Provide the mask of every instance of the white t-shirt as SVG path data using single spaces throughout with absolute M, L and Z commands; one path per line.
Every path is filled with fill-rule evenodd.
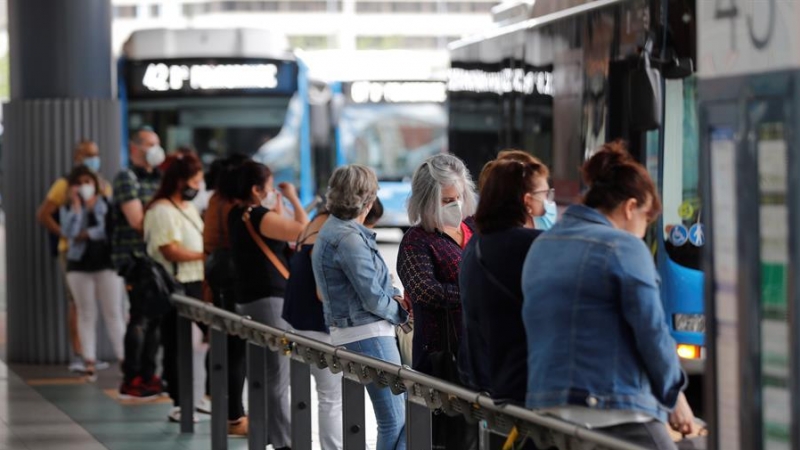
M 330 327 L 331 344 L 335 346 L 343 345 L 371 338 L 380 337 L 395 337 L 395 326 L 385 320 L 378 321 L 364 325 L 344 328 Z
M 171 202 L 157 202 L 146 212 L 144 222 L 144 238 L 147 244 L 147 253 L 155 260 L 163 265 L 170 274 L 175 274 L 175 263 L 167 261 L 159 248 L 172 243 L 176 243 L 187 250 L 199 252 L 203 252 L 203 222 L 195 206 L 189 202 L 187 209 L 178 210 Z M 182 283 L 198 282 L 204 280 L 204 266 L 202 260 L 177 263 L 177 280 Z

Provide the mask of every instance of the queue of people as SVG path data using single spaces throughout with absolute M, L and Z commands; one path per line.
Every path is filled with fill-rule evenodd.
M 559 222 L 548 167 L 525 151 L 504 151 L 482 169 L 477 190 L 462 160 L 445 153 L 428 158 L 414 172 L 408 210 L 412 225 L 400 243 L 397 264 L 399 283 L 393 279 L 371 229 L 382 214 L 375 171 L 362 165 L 339 166 L 330 178 L 324 203 L 311 221 L 292 184 L 275 184 L 270 168 L 238 154 L 215 162 L 206 177 L 197 154 L 184 148 L 167 156 L 153 130 L 135 130 L 130 139 L 131 167 L 118 173 L 112 186 L 100 177 L 97 147 L 85 140 L 76 147 L 74 170 L 56 182 L 37 213 L 40 222 L 60 238 L 57 247 L 74 311 L 73 350 L 79 361 L 72 367 L 94 381 L 102 362 L 97 359 L 96 322 L 101 315 L 123 374 L 120 398 L 145 399 L 166 393 L 174 403 L 168 419 L 179 423 L 176 310 L 167 304 L 157 305 L 138 282 L 142 267 L 173 281 L 176 290 L 263 323 L 398 365 L 401 361 L 396 329 L 414 327 L 410 366 L 415 370 L 489 394 L 499 404 L 516 404 L 656 449 L 675 449 L 664 423 L 685 434 L 695 430 L 693 413 L 682 392 L 687 385 L 663 316 L 653 259 L 641 238 L 661 209 L 657 191 L 646 170 L 618 142 L 607 144 L 583 165 L 582 174 L 587 190 L 580 203 L 569 207 Z M 268 443 L 278 450 L 291 448 L 288 358 L 267 351 L 266 391 Z M 324 450 L 342 449 L 341 375 L 312 366 L 318 394 L 320 440 Z M 370 384 L 367 388 L 378 423 L 378 450 L 405 450 L 405 399 Z M 244 341 L 228 337 L 228 432 L 234 436 L 246 436 L 251 428 L 242 403 L 246 361 Z M 432 443 L 435 449 L 478 449 L 478 428 L 461 418 L 434 413 Z M 195 327 L 195 368 L 206 363 L 205 329 Z M 193 202 L 205 183 L 208 192 L 203 216 Z M 158 348 L 164 348 L 161 376 L 156 373 Z M 124 312 L 124 286 L 128 286 L 128 324 Z

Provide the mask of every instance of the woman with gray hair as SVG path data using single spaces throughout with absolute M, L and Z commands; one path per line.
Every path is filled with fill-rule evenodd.
M 350 165 L 338 168 L 330 178 L 327 196 L 327 207 L 331 215 L 317 234 L 312 260 L 314 276 L 322 302 L 326 324 L 329 328 L 332 345 L 343 346 L 349 350 L 399 365 L 400 357 L 393 328 L 408 321 L 408 314 L 398 302 L 400 291 L 392 285 L 389 271 L 378 250 L 374 233 L 362 225 L 377 196 L 378 184 L 376 174 L 366 166 Z M 405 428 L 405 402 L 402 396 L 394 396 L 390 390 L 371 384 L 366 387 L 372 402 L 378 426 L 377 450 L 402 450 L 406 449 Z
M 415 171 L 412 181 L 412 191 L 408 205 L 409 220 L 414 225 L 405 235 L 400 245 L 397 265 L 399 277 L 412 306 L 415 325 L 412 349 L 412 366 L 415 370 L 460 384 L 453 359 L 458 352 L 462 326 L 462 312 L 459 285 L 459 269 L 462 253 L 474 232 L 474 223 L 471 217 L 477 208 L 473 182 L 467 169 L 461 160 L 449 154 L 439 154 L 429 158 Z M 477 428 L 468 426 L 462 419 L 436 415 L 433 422 L 433 448 L 470 449 L 477 443 Z

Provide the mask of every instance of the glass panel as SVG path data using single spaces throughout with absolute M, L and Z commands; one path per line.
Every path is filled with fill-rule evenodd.
M 787 182 L 787 150 L 782 123 L 765 123 L 758 128 L 758 159 L 761 201 L 760 212 L 761 270 L 761 300 L 762 318 L 761 325 L 763 394 L 764 449 L 790 449 L 790 397 L 788 373 L 789 327 L 787 309 L 788 220 L 786 200 Z
M 740 401 L 739 350 L 738 306 L 737 301 L 738 273 L 736 174 L 736 150 L 733 130 L 729 128 L 718 128 L 711 131 L 711 161 L 713 173 L 711 181 L 714 225 L 713 233 L 714 239 L 713 251 L 715 291 L 714 295 L 716 322 L 716 367 L 720 368 L 716 381 L 718 417 L 717 436 L 719 449 L 736 450 L 740 449 L 739 409 Z
M 684 80 L 667 80 L 665 100 L 666 104 L 662 197 L 663 205 L 663 237 L 667 252 L 671 260 L 685 267 L 701 271 L 701 249 L 705 242 L 701 201 L 699 189 L 699 156 L 698 123 L 696 107 L 696 80 L 691 78 Z

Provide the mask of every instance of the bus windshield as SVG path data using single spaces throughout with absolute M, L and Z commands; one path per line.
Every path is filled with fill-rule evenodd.
M 339 124 L 341 148 L 348 163 L 363 164 L 374 168 L 380 181 L 400 181 L 410 179 L 416 167 L 426 158 L 447 149 L 447 118 L 444 104 L 373 104 L 371 105 L 349 105 L 343 109 Z
M 698 123 L 696 101 L 696 79 L 690 78 L 685 80 L 667 80 L 665 93 L 666 109 L 662 184 L 663 216 L 663 238 L 667 253 L 672 261 L 688 268 L 701 270 L 702 247 L 705 242 L 703 223 L 703 210 L 700 196 Z

